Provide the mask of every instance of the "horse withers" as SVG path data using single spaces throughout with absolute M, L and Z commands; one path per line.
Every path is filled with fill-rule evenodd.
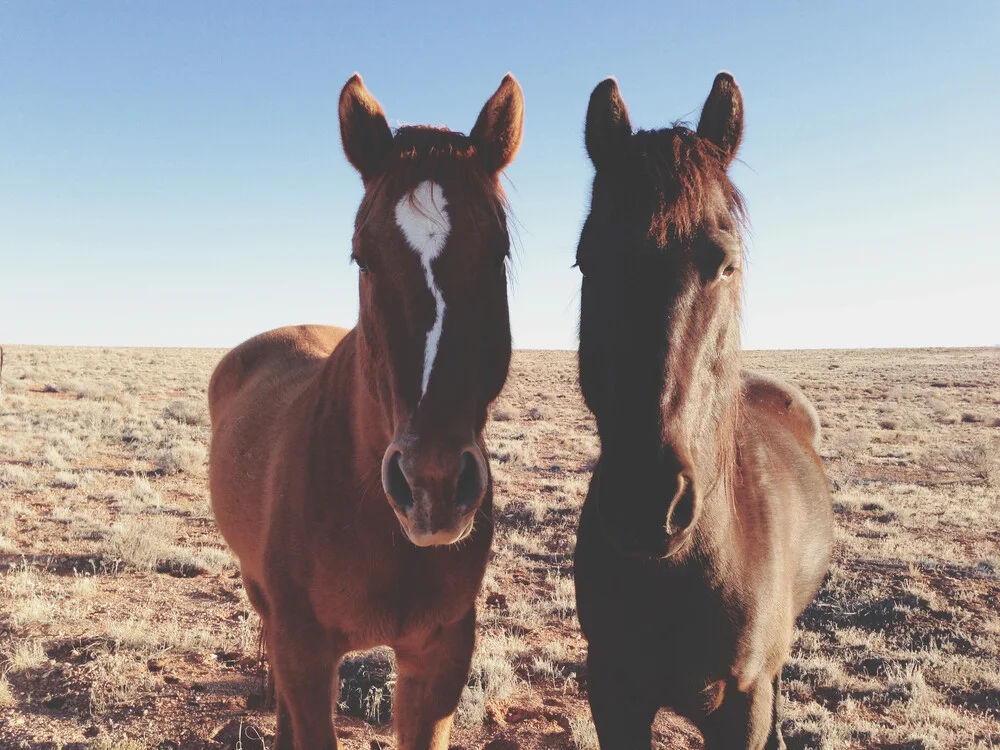
M 773 378 L 741 371 L 739 320 L 743 271 L 743 203 L 728 174 L 743 133 L 743 101 L 733 77 L 724 73 L 717 76 L 695 132 L 683 126 L 634 133 L 616 82 L 609 78 L 594 89 L 587 112 L 585 143 L 596 170 L 590 211 L 581 234 L 576 261 L 582 273 L 579 366 L 581 392 L 597 420 L 602 447 L 580 518 L 575 568 L 579 620 L 588 642 L 589 698 L 601 746 L 607 750 L 650 748 L 652 720 L 663 706 L 691 719 L 703 733 L 706 750 L 783 748 L 780 727 L 780 675 L 793 637 L 796 617 L 812 599 L 827 569 L 832 543 L 832 502 L 817 450 L 819 423 L 815 411 L 800 390 Z
M 339 112 L 344 153 L 363 178 L 364 195 L 356 218 L 352 257 L 359 269 L 360 319 L 353 330 L 321 326 L 284 327 L 250 339 L 225 355 L 212 376 L 209 393 L 212 433 L 210 480 L 213 510 L 221 532 L 239 558 L 245 589 L 263 624 L 277 695 L 277 748 L 319 750 L 339 748 L 331 718 L 337 666 L 346 652 L 387 644 L 396 651 L 398 670 L 393 709 L 398 748 L 445 750 L 459 697 L 467 680 L 474 643 L 475 605 L 493 534 L 491 477 L 482 433 L 489 407 L 505 383 L 511 354 L 506 275 L 509 241 L 500 172 L 514 159 L 522 134 L 523 98 L 517 82 L 509 74 L 484 107 L 469 135 L 431 127 L 389 128 L 382 109 L 355 74 L 340 93 Z

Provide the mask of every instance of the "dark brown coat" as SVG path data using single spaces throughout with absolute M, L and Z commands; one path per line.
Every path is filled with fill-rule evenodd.
M 598 422 L 603 448 L 581 516 L 575 566 L 579 618 L 588 643 L 589 697 L 601 745 L 606 750 L 650 748 L 652 722 L 658 709 L 666 706 L 691 719 L 703 732 L 706 750 L 782 748 L 779 714 L 780 676 L 793 636 L 795 619 L 816 592 L 827 568 L 832 538 L 832 509 L 828 487 L 817 452 L 819 421 L 801 391 L 772 378 L 740 371 L 739 316 L 742 276 L 742 202 L 726 173 L 742 137 L 742 96 L 729 74 L 718 75 L 695 133 L 681 126 L 659 131 L 633 133 L 615 81 L 608 79 L 595 89 L 588 109 L 586 143 L 596 169 L 592 206 L 581 237 L 577 260 L 583 274 L 579 357 L 581 389 Z

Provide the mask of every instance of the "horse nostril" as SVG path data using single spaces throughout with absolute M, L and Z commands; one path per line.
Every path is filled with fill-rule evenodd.
M 479 463 L 472 451 L 466 450 L 462 455 L 455 499 L 456 505 L 463 506 L 471 506 L 480 501 L 485 490 L 484 484 Z
M 680 473 L 677 477 L 677 489 L 668 509 L 667 522 L 666 526 L 668 533 L 676 533 L 688 529 L 693 522 L 695 510 L 695 495 L 693 482 L 686 474 Z
M 384 490 L 389 496 L 401 509 L 406 510 L 412 507 L 414 501 L 412 491 L 400 464 L 402 453 L 397 449 L 385 464 L 383 471 L 383 480 Z

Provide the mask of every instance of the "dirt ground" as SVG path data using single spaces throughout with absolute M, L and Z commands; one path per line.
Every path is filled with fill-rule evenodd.
M 222 351 L 6 347 L 0 425 L 0 748 L 269 748 L 275 717 L 261 709 L 262 672 L 257 656 L 257 623 L 240 584 L 237 565 L 214 528 L 206 488 L 207 380 Z M 822 592 L 800 620 L 798 636 L 784 674 L 785 734 L 789 748 L 996 748 L 1000 742 L 1000 349 L 748 352 L 746 366 L 782 376 L 804 388 L 820 410 L 824 429 L 822 455 L 836 494 L 836 558 Z M 595 427 L 579 396 L 574 353 L 517 351 L 508 383 L 488 426 L 497 495 L 497 535 L 479 603 L 480 623 L 476 658 L 457 719 L 452 748 L 503 750 L 597 747 L 585 700 L 584 644 L 575 617 L 571 564 L 578 513 L 599 448 Z M 392 655 L 383 651 L 352 656 L 342 667 L 338 727 L 346 748 L 391 748 Z M 657 747 L 701 748 L 696 730 L 663 712 L 656 726 Z

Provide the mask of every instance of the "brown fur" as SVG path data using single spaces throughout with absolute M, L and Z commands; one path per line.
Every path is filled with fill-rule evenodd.
M 726 173 L 742 137 L 742 97 L 730 75 L 718 75 L 695 133 L 683 127 L 634 134 L 615 82 L 609 79 L 594 89 L 587 117 L 587 148 L 597 169 L 591 210 L 581 236 L 577 260 L 583 274 L 579 356 L 581 389 L 598 422 L 603 448 L 581 516 L 575 562 L 579 618 L 588 643 L 589 696 L 602 749 L 650 748 L 652 721 L 658 709 L 666 706 L 690 718 L 703 732 L 706 750 L 783 748 L 780 730 L 780 673 L 793 637 L 795 618 L 810 601 L 826 572 L 832 541 L 832 507 L 817 448 L 819 426 L 815 411 L 800 390 L 768 376 L 740 372 L 739 322 L 742 276 L 742 202 Z
M 496 132 L 496 100 L 521 102 L 520 88 L 508 75 L 470 136 L 433 129 L 405 128 L 392 138 L 381 109 L 355 75 L 341 92 L 341 129 L 347 155 L 367 185 L 356 228 L 353 252 L 361 267 L 359 326 L 351 330 L 322 326 L 288 327 L 262 334 L 230 351 L 217 366 L 208 390 L 213 433 L 209 480 L 217 525 L 239 558 L 246 590 L 263 623 L 277 692 L 278 724 L 276 749 L 339 749 L 331 719 L 337 665 L 346 652 L 385 644 L 395 648 L 399 668 L 393 712 L 399 749 L 445 750 L 459 697 L 467 679 L 474 641 L 476 599 L 492 538 L 492 488 L 482 435 L 488 408 L 506 379 L 510 353 L 504 260 L 509 245 L 498 174 L 515 152 L 521 130 Z M 424 342 L 435 311 L 420 262 L 395 224 L 395 204 L 422 180 L 432 178 L 444 188 L 452 234 L 432 267 L 448 306 L 438 356 L 427 392 L 420 394 Z

